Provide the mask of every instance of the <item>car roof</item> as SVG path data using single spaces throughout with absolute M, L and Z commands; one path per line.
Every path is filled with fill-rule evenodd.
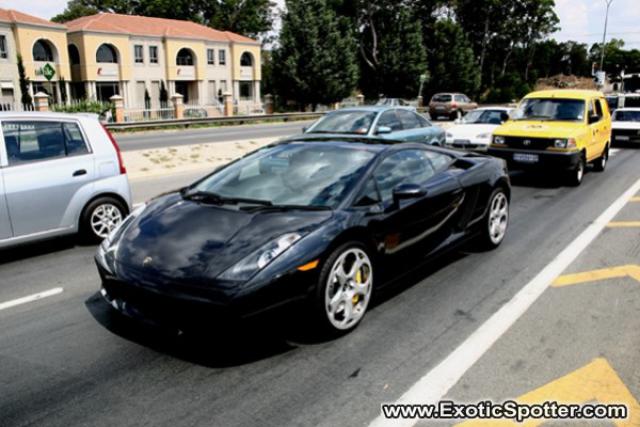
M 17 112 L 8 111 L 4 112 L 0 112 L 0 120 L 7 119 L 23 119 L 56 120 L 63 120 L 83 118 L 98 118 L 98 114 L 88 113 L 70 113 L 48 112 L 35 112 L 37 111 Z
M 533 92 L 525 96 L 525 99 L 532 98 L 551 98 L 574 99 L 584 99 L 596 97 L 600 97 L 604 96 L 602 92 L 594 90 L 587 90 L 565 89 L 555 89 L 551 90 L 545 90 Z

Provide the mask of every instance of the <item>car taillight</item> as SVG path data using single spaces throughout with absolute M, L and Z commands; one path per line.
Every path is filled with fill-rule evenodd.
M 455 109 L 459 106 L 455 103 L 452 103 L 451 106 L 451 108 Z
M 123 161 L 121 151 L 115 139 L 111 133 L 106 127 L 104 124 L 101 124 L 102 127 L 112 144 L 116 152 L 118 160 L 120 174 L 126 174 L 126 168 Z

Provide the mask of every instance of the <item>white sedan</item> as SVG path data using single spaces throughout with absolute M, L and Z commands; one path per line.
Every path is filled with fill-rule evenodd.
M 483 151 L 487 150 L 491 142 L 493 131 L 503 123 L 508 120 L 513 109 L 505 107 L 483 107 L 471 111 L 460 119 L 456 120 L 456 124 L 447 130 L 446 137 L 446 145 L 450 147 L 464 149 Z
M 612 143 L 624 144 L 625 143 L 640 143 L 640 108 L 622 108 L 615 111 L 612 117 Z

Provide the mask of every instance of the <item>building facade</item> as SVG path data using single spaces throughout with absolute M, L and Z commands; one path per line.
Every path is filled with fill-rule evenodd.
M 165 100 L 175 94 L 182 94 L 185 104 L 205 106 L 219 106 L 225 93 L 230 92 L 239 110 L 248 109 L 261 102 L 260 85 L 261 78 L 260 45 L 257 41 L 229 32 L 218 31 L 192 22 L 167 19 L 104 13 L 77 19 L 66 23 L 69 55 L 73 84 L 71 89 L 74 97 L 108 101 L 111 96 L 119 95 L 124 98 L 125 108 L 132 109 L 156 108 Z
M 25 76 L 30 80 L 28 89 L 31 95 L 41 91 L 50 95 L 53 102 L 62 102 L 69 99 L 70 81 L 71 76 L 67 51 L 67 42 L 66 27 L 29 15 L 14 10 L 0 9 L 0 101 L 4 110 L 21 102 L 21 96 L 17 57 L 21 56 L 25 70 Z

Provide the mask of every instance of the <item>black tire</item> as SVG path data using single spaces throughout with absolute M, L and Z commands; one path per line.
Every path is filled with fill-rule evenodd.
M 504 187 L 501 186 L 494 189 L 489 198 L 487 207 L 487 211 L 482 221 L 481 232 L 477 240 L 478 245 L 480 250 L 493 250 L 500 246 L 505 238 L 509 222 L 509 206 L 510 200 L 507 192 Z M 499 222 L 504 225 L 504 229 L 500 235 L 496 235 L 493 230 L 493 222 L 499 219 L 492 215 L 492 208 L 497 201 L 505 201 L 506 217 L 500 217 Z
M 325 336 L 333 337 L 348 333 L 357 327 L 364 317 L 371 299 L 375 279 L 373 259 L 369 250 L 362 242 L 350 241 L 336 248 L 326 259 L 323 263 L 318 279 L 318 283 L 312 296 L 311 307 L 312 324 L 315 326 L 316 331 Z M 369 297 L 365 300 L 361 316 L 351 324 L 346 327 L 340 328 L 333 324 L 328 313 L 327 290 L 329 283 L 329 279 L 335 264 L 343 254 L 346 254 L 353 250 L 360 251 L 366 255 L 370 265 L 369 278 L 371 279 Z
M 603 153 L 601 157 L 600 157 L 593 163 L 594 167 L 594 171 L 598 172 L 602 172 L 605 171 L 607 163 L 608 163 L 610 151 L 608 143 Z
M 583 180 L 584 176 L 586 172 L 586 162 L 584 154 L 580 158 L 577 166 L 573 169 L 567 173 L 567 184 L 574 187 L 580 186 Z
M 107 236 L 100 236 L 92 225 L 92 219 L 99 209 L 103 207 L 111 206 L 117 209 L 120 217 L 120 221 L 124 220 L 128 214 L 128 208 L 119 200 L 113 197 L 105 196 L 91 201 L 84 209 L 80 219 L 79 229 L 82 240 L 88 243 L 99 243 Z

